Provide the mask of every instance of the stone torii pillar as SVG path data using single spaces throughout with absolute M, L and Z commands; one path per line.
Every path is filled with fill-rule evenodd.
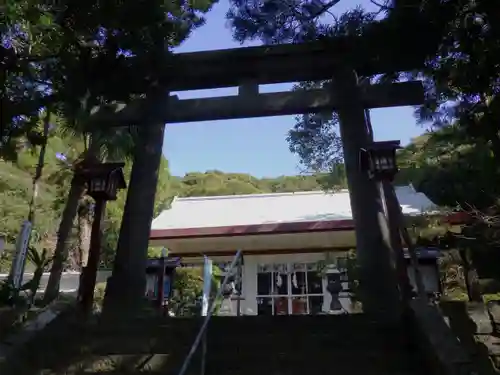
M 111 317 L 133 315 L 143 307 L 146 287 L 146 269 L 148 256 L 147 254 L 151 224 L 154 212 L 154 206 L 159 169 L 161 160 L 165 126 L 162 117 L 163 106 L 177 97 L 169 98 L 168 92 L 160 88 L 148 94 L 150 101 L 146 101 L 144 107 L 139 111 L 143 118 L 143 125 L 139 128 L 135 143 L 133 164 L 127 196 L 112 274 L 107 283 L 103 311 Z
M 394 261 L 394 249 L 391 248 L 391 244 L 387 221 L 384 215 L 382 198 L 375 182 L 369 178 L 366 172 L 361 171 L 360 164 L 360 150 L 370 144 L 373 140 L 373 136 L 370 131 L 365 114 L 366 107 L 356 73 L 349 69 L 341 69 L 335 73 L 332 89 L 336 94 L 338 102 L 337 112 L 339 117 L 345 164 L 353 218 L 355 225 L 357 257 L 360 279 L 360 298 L 363 304 L 363 309 L 366 313 L 373 314 L 385 320 L 398 320 L 402 314 Z M 407 99 L 409 104 L 414 104 L 414 94 L 412 99 Z M 403 99 L 399 98 L 400 104 Z

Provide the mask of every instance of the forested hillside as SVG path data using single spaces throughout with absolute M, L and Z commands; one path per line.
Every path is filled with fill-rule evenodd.
M 180 177 L 170 175 L 167 160 L 163 159 L 159 180 L 156 201 L 156 213 L 168 206 L 173 196 L 205 196 L 317 190 L 332 182 L 337 187 L 346 187 L 343 169 L 339 167 L 335 176 L 323 174 L 312 175 L 284 176 L 273 178 L 259 178 L 243 173 L 225 173 L 220 171 L 192 172 Z M 56 234 L 71 182 L 72 173 L 71 168 L 73 162 L 84 149 L 83 142 L 71 137 L 65 137 L 53 134 L 48 142 L 43 173 L 38 188 L 38 196 L 36 202 L 34 231 L 31 243 L 40 248 L 54 249 L 56 240 Z M 33 190 L 33 175 L 38 159 L 39 148 L 20 145 L 16 159 L 10 161 L 0 160 L 0 233 L 7 237 L 7 250 L 3 256 L 1 266 L 4 272 L 8 266 L 12 250 L 22 222 L 28 217 L 29 204 Z M 66 267 L 77 268 L 81 255 L 87 251 L 89 229 L 91 221 L 90 199 L 82 199 L 78 211 L 71 236 L 70 256 Z M 117 201 L 108 203 L 105 225 L 103 263 L 109 265 L 115 251 L 120 225 L 120 221 L 125 203 L 126 191 L 121 191 Z M 125 171 L 127 181 L 130 176 L 131 162 L 127 161 Z
M 337 175 L 334 177 L 325 174 L 287 176 L 282 176 L 274 178 L 257 178 L 251 175 L 243 173 L 225 173 L 217 170 L 207 171 L 203 173 L 199 172 L 192 172 L 188 173 L 183 177 L 173 177 L 172 190 L 175 195 L 184 196 L 207 196 L 266 193 L 279 192 L 311 191 L 322 189 L 333 180 L 333 186 L 339 188 L 346 187 L 346 181 L 343 173 L 343 169 L 339 168 Z

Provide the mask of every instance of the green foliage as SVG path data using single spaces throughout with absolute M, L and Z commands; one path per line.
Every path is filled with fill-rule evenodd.
M 174 292 L 169 307 L 170 310 L 174 312 L 176 316 L 190 316 L 199 315 L 200 303 L 203 290 L 203 282 L 202 273 L 203 271 L 201 267 L 188 267 L 176 269 L 176 275 L 175 275 L 173 288 Z
M 416 112 L 421 122 L 440 128 L 452 125 L 458 126 L 469 141 L 477 142 L 491 149 L 498 163 L 500 148 L 498 129 L 498 75 L 497 68 L 500 62 L 500 45 L 496 28 L 499 20 L 499 15 L 488 1 L 481 0 L 470 3 L 464 6 L 458 6 L 456 1 L 449 2 L 448 6 L 455 6 L 455 12 L 445 25 L 444 31 L 436 52 L 429 60 L 420 77 L 424 77 L 424 83 L 428 91 L 425 105 Z M 426 3 L 422 10 L 435 13 L 437 0 Z
M 37 132 L 39 109 L 47 104 L 50 96 L 47 91 L 39 89 L 39 83 L 43 84 L 46 77 L 43 71 L 44 61 L 47 57 L 48 46 L 56 46 L 58 41 L 54 38 L 50 17 L 45 12 L 38 10 L 31 0 L 24 0 L 13 2 L 8 2 L 9 6 L 3 6 L 0 25 L 0 34 L 2 38 L 0 44 L 0 64 L 3 68 L 0 83 L 2 94 L 0 98 L 2 111 L 0 113 L 0 140 L 0 157 L 16 161 L 19 147 L 23 147 Z
M 157 81 L 162 80 L 171 50 L 185 40 L 193 30 L 204 23 L 203 14 L 210 10 L 214 0 L 202 0 L 195 3 L 175 3 L 158 0 L 147 0 L 140 3 L 130 0 L 108 3 L 95 0 L 88 2 L 58 1 L 56 6 L 46 4 L 42 6 L 32 0 L 9 1 L 2 8 L 0 27 L 0 64 L 3 68 L 0 83 L 2 89 L 1 102 L 0 157 L 16 161 L 19 149 L 38 132 L 37 125 L 40 108 L 49 107 L 64 118 L 73 131 L 81 132 L 93 107 L 115 101 L 129 102 L 133 98 L 146 94 Z
M 273 0 L 262 3 L 246 0 L 230 0 L 231 8 L 227 15 L 232 27 L 235 39 L 241 42 L 257 38 L 266 43 L 297 42 L 349 35 L 362 36 L 366 39 L 383 37 L 385 43 L 391 50 L 398 50 L 397 45 L 403 40 L 414 49 L 422 49 L 428 56 L 427 65 L 422 69 L 406 74 L 396 72 L 381 78 L 385 81 L 414 78 L 423 80 L 426 93 L 426 103 L 415 112 L 419 122 L 440 130 L 420 138 L 399 154 L 405 164 L 397 182 L 412 182 L 439 204 L 450 206 L 471 206 L 485 208 L 496 202 L 498 195 L 498 170 L 500 151 L 498 81 L 498 67 L 500 63 L 500 46 L 497 27 L 500 19 L 491 2 L 486 0 L 470 2 L 432 0 L 423 2 L 385 1 L 378 3 L 379 11 L 371 12 L 359 8 L 335 15 L 336 0 L 311 2 L 302 0 L 283 1 Z M 306 168 L 315 171 L 330 171 L 341 162 L 342 155 L 336 114 L 299 115 L 288 137 L 291 151 L 298 155 Z M 303 82 L 295 88 L 304 90 L 322 87 L 330 82 Z M 425 37 L 421 34 L 412 43 L 409 39 L 415 30 L 428 33 Z M 362 82 L 374 81 L 373 77 L 361 77 Z M 420 22 L 422 27 L 415 27 Z
M 496 301 L 496 302 L 500 301 L 500 293 L 495 293 L 493 294 L 484 294 L 483 296 L 483 300 L 485 304 L 488 304 L 488 302 Z
M 19 292 L 11 282 L 7 280 L 0 282 L 0 307 L 8 306 L 10 307 L 21 308 L 27 305 L 26 299 L 19 294 Z
M 416 189 L 425 193 L 432 201 L 441 206 L 484 209 L 490 207 L 495 203 L 500 193 L 497 181 L 500 177 L 495 160 L 487 146 L 466 139 L 460 126 L 450 126 L 415 138 L 412 142 L 398 153 L 398 163 L 401 169 L 396 179 L 396 183 L 412 183 Z
M 356 252 L 354 249 L 349 251 L 344 261 L 346 263 L 342 265 L 347 269 L 348 284 L 348 288 L 350 292 L 350 296 L 352 304 L 356 306 L 360 303 L 359 296 L 359 267 L 357 261 Z
M 479 140 L 471 139 L 460 125 L 456 124 L 439 129 L 416 138 L 406 147 L 399 152 L 398 157 L 401 170 L 396 183 L 412 183 L 416 189 L 424 193 L 436 204 L 466 211 L 471 214 L 472 221 L 463 227 L 460 234 L 435 229 L 432 222 L 422 223 L 422 229 L 418 231 L 417 244 L 421 246 L 435 246 L 448 250 L 441 260 L 441 280 L 444 287 L 444 296 L 449 299 L 470 299 L 479 300 L 481 291 L 481 280 L 486 279 L 500 280 L 500 274 L 494 264 L 498 263 L 498 239 L 500 234 L 497 223 L 498 209 L 498 199 L 500 195 L 498 165 L 489 146 Z
M 32 188 L 32 179 L 31 175 L 9 162 L 0 161 L 0 227 L 2 232 L 6 237 L 6 250 L 2 256 L 1 269 L 4 272 L 8 269 L 14 248 L 16 240 L 20 231 L 22 222 L 27 219 L 29 208 L 28 204 L 31 198 Z M 32 234 L 32 244 L 37 247 L 42 247 L 50 244 L 53 240 L 57 226 L 57 221 L 58 211 L 52 208 L 53 203 L 56 199 L 56 189 L 44 181 L 38 187 L 39 195 L 36 204 L 35 209 L 45 213 L 36 218 L 35 228 Z
M 52 260 L 52 258 L 49 254 L 49 250 L 45 248 L 41 251 L 38 251 L 35 247 L 29 246 L 27 253 L 27 262 L 30 262 L 34 267 L 34 271 L 32 279 L 25 283 L 17 290 L 12 283 L 8 280 L 3 281 L 0 285 L 0 306 L 12 306 L 19 308 L 24 306 L 28 307 L 32 305 L 35 301 L 36 294 L 40 284 L 41 278 Z
M 185 197 L 194 196 L 211 196 L 268 193 L 291 192 L 321 190 L 325 180 L 330 177 L 326 174 L 291 176 L 282 176 L 275 178 L 265 178 L 259 179 L 250 175 L 241 173 L 224 173 L 220 171 L 208 171 L 204 173 L 198 172 L 187 173 L 183 178 L 174 178 L 172 182 L 172 188 L 176 195 Z M 343 183 L 339 181 L 339 186 Z
M 94 291 L 93 308 L 93 309 L 99 311 L 102 309 L 103 301 L 104 301 L 106 286 L 106 284 L 107 283 L 104 282 L 96 284 Z
M 199 316 L 200 312 L 202 299 L 204 282 L 203 277 L 203 267 L 188 267 L 177 269 L 176 272 L 173 289 L 173 297 L 168 308 L 178 316 Z M 217 315 L 219 309 L 223 298 L 221 296 L 217 301 L 215 298 L 223 279 L 220 268 L 213 266 L 209 303 L 215 303 L 214 315 Z
M 155 215 L 168 208 L 174 196 L 223 195 L 321 190 L 325 180 L 331 176 L 326 174 L 293 176 L 260 179 L 244 173 L 224 173 L 220 171 L 195 172 L 187 174 L 183 177 L 170 176 L 167 159 L 162 158 L 156 196 Z M 44 171 L 39 184 L 39 195 L 37 201 L 35 223 L 30 244 L 40 252 L 45 248 L 53 252 L 60 217 L 65 204 L 73 173 L 72 166 L 84 152 L 85 146 L 81 138 L 65 133 L 55 133 L 50 136 L 46 153 Z M 27 148 L 19 153 L 18 162 L 0 161 L 0 231 L 6 235 L 6 249 L 0 261 L 3 273 L 9 271 L 15 244 L 22 221 L 26 219 L 28 214 L 28 204 L 31 197 L 32 183 L 32 171 L 38 160 L 38 149 Z M 110 269 L 115 254 L 127 191 L 123 190 L 119 192 L 117 201 L 108 202 L 106 215 L 103 225 L 104 230 L 101 267 Z M 78 254 L 78 225 L 75 221 L 70 237 L 70 258 L 65 267 L 74 267 Z M 130 177 L 131 163 L 127 161 L 124 171 L 127 182 Z M 27 269 L 37 269 L 35 264 L 28 262 Z M 65 160 L 58 159 L 57 154 L 65 155 Z M 162 249 L 156 249 L 158 255 Z
M 48 249 L 44 248 L 40 252 L 33 247 L 29 247 L 27 254 L 27 259 L 31 264 L 35 266 L 34 273 L 32 278 L 29 282 L 22 286 L 21 291 L 29 291 L 29 303 L 30 305 L 34 303 L 37 291 L 39 288 L 42 276 L 45 271 L 52 261 L 52 257 Z

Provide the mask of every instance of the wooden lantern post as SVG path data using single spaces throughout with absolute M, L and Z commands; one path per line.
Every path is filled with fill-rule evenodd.
M 117 200 L 117 190 L 126 188 L 126 184 L 123 172 L 124 163 L 97 163 L 93 164 L 80 164 L 74 171 L 84 178 L 87 183 L 87 194 L 95 199 L 94 217 L 92 225 L 89 255 L 86 267 L 83 267 L 78 296 L 78 301 L 83 311 L 87 312 L 92 309 L 97 272 L 99 266 L 102 235 L 101 227 L 103 218 L 105 213 L 106 201 Z
M 159 310 L 163 307 L 165 295 L 165 271 L 167 252 L 165 248 L 163 248 L 161 254 L 158 271 L 158 279 L 157 277 L 158 283 L 158 293 L 156 303 Z
M 390 240 L 398 276 L 398 281 L 402 298 L 406 301 L 412 297 L 412 288 L 409 279 L 408 274 L 401 237 L 403 237 L 409 250 L 411 262 L 415 271 L 415 280 L 419 295 L 425 294 L 423 287 L 423 281 L 418 268 L 418 261 L 416 253 L 404 223 L 404 216 L 402 211 L 394 188 L 393 181 L 399 170 L 397 164 L 396 151 L 401 148 L 400 141 L 396 140 L 391 141 L 373 142 L 370 146 L 362 149 L 360 157 L 361 169 L 367 172 L 370 178 L 378 182 L 380 187 L 382 198 L 384 202 L 384 208 L 388 223 L 390 235 Z
M 5 236 L 2 234 L 0 234 L 0 256 L 2 255 L 5 245 Z

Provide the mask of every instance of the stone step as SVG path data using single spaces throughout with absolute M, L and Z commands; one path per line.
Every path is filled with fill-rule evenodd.
M 208 327 L 206 335 L 208 339 L 214 342 L 222 340 L 231 339 L 240 341 L 243 336 L 249 340 L 288 340 L 291 335 L 295 338 L 326 338 L 344 339 L 352 337 L 363 337 L 376 339 L 382 337 L 393 339 L 406 336 L 405 331 L 401 329 L 397 330 L 383 329 L 385 328 L 361 329 L 358 327 L 349 327 L 341 329 L 331 329 L 327 327 L 303 328 L 305 327 L 289 327 L 285 329 L 280 329 L 275 327 L 263 328 L 257 328 L 250 330 L 243 330 L 238 325 L 229 329 L 218 329 L 215 327 Z M 96 339 L 112 336 L 118 338 L 133 337 L 137 339 L 148 338 L 159 338 L 174 337 L 178 342 L 194 339 L 199 332 L 199 327 L 187 329 L 179 327 L 164 328 L 158 327 L 155 329 L 144 327 L 132 327 L 120 329 L 112 328 L 94 328 L 80 331 L 74 330 L 70 331 L 83 338 L 88 337 Z M 64 335 L 64 333 L 59 333 L 59 335 Z
M 252 335 L 267 333 L 272 332 L 273 335 L 286 334 L 292 332 L 296 334 L 327 334 L 341 335 L 354 332 L 376 333 L 383 332 L 391 332 L 391 329 L 376 325 L 368 326 L 364 326 L 348 325 L 341 327 L 317 324 L 319 325 L 283 325 L 269 326 L 267 325 L 250 327 L 242 325 L 234 324 L 223 326 L 213 324 L 209 324 L 206 331 L 216 335 L 220 332 L 235 332 Z M 118 326 L 94 326 L 71 329 L 74 333 L 95 335 L 98 334 L 119 334 L 123 332 L 134 335 L 161 335 L 169 333 L 175 335 L 183 334 L 187 335 L 191 334 L 196 335 L 202 326 L 193 324 L 191 325 L 160 325 L 156 326 L 152 325 Z
M 276 342 L 290 341 L 290 338 L 309 340 L 328 344 L 340 341 L 360 343 L 370 341 L 401 342 L 406 340 L 406 335 L 402 332 L 371 332 L 354 330 L 341 334 L 337 332 L 324 331 L 322 332 L 299 332 L 292 330 L 285 332 L 266 331 L 260 332 L 242 332 L 237 330 L 232 332 L 224 331 L 207 331 L 206 336 L 207 341 L 214 344 L 224 344 L 233 345 L 237 343 L 246 342 L 257 343 L 267 342 L 278 343 Z M 78 337 L 82 340 L 94 340 L 114 338 L 118 341 L 123 339 L 148 340 L 152 339 L 170 341 L 181 344 L 192 342 L 198 334 L 198 332 L 170 332 L 172 331 L 150 333 L 142 331 L 136 332 L 130 332 L 126 330 L 116 332 L 89 332 L 78 334 Z M 53 338 L 65 336 L 63 335 L 53 336 Z
M 368 357 L 358 353 L 358 356 L 342 357 L 333 356 L 321 361 L 306 358 L 296 359 L 278 356 L 270 362 L 269 358 L 255 359 L 251 362 L 223 359 L 219 361 L 214 361 L 207 358 L 206 365 L 206 375 L 217 374 L 237 374 L 246 375 L 261 374 L 264 370 L 266 374 L 301 374 L 308 375 L 312 369 L 316 372 L 356 374 L 398 374 L 402 373 L 417 374 L 422 370 L 417 364 L 407 361 L 403 358 L 396 360 L 384 360 L 384 358 Z M 31 370 L 38 370 L 30 374 L 38 373 L 63 375 L 70 374 L 87 375 L 91 373 L 99 373 L 100 375 L 117 374 L 167 374 L 177 375 L 182 364 L 184 358 L 180 361 L 164 355 L 146 356 L 128 355 L 118 355 L 116 356 L 85 356 L 80 361 L 73 359 L 65 362 L 61 361 L 53 365 L 46 364 L 42 366 L 32 365 Z M 199 375 L 201 366 L 198 358 L 190 363 L 186 375 Z M 28 375 L 27 372 L 17 371 L 16 374 Z
M 227 375 L 263 375 L 263 371 L 265 375 L 310 375 L 313 368 L 292 370 L 284 369 L 270 369 L 264 368 L 256 373 L 254 372 L 234 370 L 222 371 L 213 371 L 209 369 L 205 369 L 205 375 L 216 375 L 220 374 Z M 338 375 L 423 375 L 427 373 L 421 370 L 409 371 L 401 371 L 369 370 L 364 369 L 360 371 L 352 370 L 347 369 L 344 373 Z M 178 375 L 178 371 L 129 371 L 117 370 L 103 373 L 97 371 L 91 372 L 91 371 L 83 373 L 83 375 Z M 186 371 L 185 375 L 200 375 L 200 369 L 193 369 Z M 44 375 L 64 375 L 60 373 L 44 372 Z M 334 368 L 328 372 L 337 372 Z
M 389 350 L 400 350 L 410 345 L 402 339 L 392 341 L 384 337 L 368 337 L 360 335 L 343 338 L 327 337 L 316 338 L 312 337 L 305 337 L 299 338 L 291 334 L 286 338 L 269 337 L 265 339 L 257 338 L 250 340 L 242 335 L 238 339 L 228 336 L 224 339 L 215 340 L 208 338 L 207 347 L 211 352 L 224 352 L 236 354 L 242 352 L 273 352 L 278 348 L 293 353 L 300 351 L 310 352 L 321 351 L 353 351 L 374 349 L 378 351 Z M 102 354 L 137 353 L 173 353 L 188 352 L 194 341 L 194 337 L 188 338 L 175 338 L 164 337 L 160 338 L 124 336 L 119 337 L 108 336 L 79 343 L 89 352 Z
M 261 353 L 246 352 L 231 356 L 224 353 L 215 354 L 211 353 L 206 355 L 206 362 L 212 364 L 216 367 L 233 367 L 237 368 L 251 366 L 256 363 L 263 362 L 267 364 L 281 364 L 286 361 L 290 366 L 299 366 L 314 363 L 320 366 L 334 363 L 338 365 L 343 364 L 349 364 L 355 366 L 384 366 L 389 363 L 393 365 L 402 365 L 407 363 L 409 359 L 405 353 L 398 352 L 386 353 L 381 351 L 365 352 L 367 351 L 360 352 L 344 351 L 340 353 L 324 352 L 299 352 L 292 353 L 280 351 L 270 353 Z
M 391 348 L 400 348 L 408 345 L 404 338 L 394 339 L 381 336 L 368 336 L 364 334 L 352 334 L 343 338 L 332 337 L 327 335 L 318 337 L 312 336 L 299 338 L 295 335 L 281 336 L 255 336 L 250 338 L 245 336 L 236 336 L 225 333 L 218 337 L 208 337 L 207 347 L 213 351 L 226 351 L 230 353 L 242 351 L 262 352 L 267 351 L 271 352 L 277 348 L 282 348 L 294 352 L 299 348 L 310 351 L 319 350 L 343 350 L 359 350 L 372 347 L 387 350 Z M 51 337 L 45 340 L 36 340 L 37 343 L 29 343 L 27 349 L 34 352 L 41 342 L 63 352 L 83 350 L 89 353 L 108 354 L 159 353 L 159 354 L 187 352 L 194 341 L 194 337 L 178 336 L 151 337 L 143 336 L 139 337 L 123 333 L 118 336 L 109 335 L 98 337 L 71 335 Z
M 240 324 L 246 322 L 250 323 L 265 324 L 266 322 L 270 324 L 279 324 L 282 322 L 294 322 L 301 321 L 306 323 L 311 322 L 315 324 L 318 322 L 327 321 L 337 324 L 341 324 L 347 322 L 359 324 L 360 322 L 373 323 L 379 324 L 379 321 L 374 317 L 367 314 L 347 314 L 345 315 L 277 315 L 273 316 L 265 315 L 243 315 L 238 317 L 216 316 L 215 315 L 211 317 L 211 322 L 219 322 L 223 324 L 233 321 L 236 319 Z M 150 322 L 156 324 L 160 324 L 164 322 L 170 322 L 174 321 L 180 324 L 190 322 L 194 320 L 203 321 L 205 317 L 175 317 L 155 315 L 154 316 L 146 315 L 127 318 L 126 322 L 136 323 L 145 322 Z
M 230 366 L 232 365 L 222 366 L 219 364 L 212 365 L 211 363 L 207 363 L 206 368 L 206 374 L 263 374 L 276 373 L 303 374 L 307 375 L 314 371 L 314 373 L 352 374 L 363 374 L 372 372 L 380 374 L 401 373 L 401 372 L 412 373 L 423 373 L 421 369 L 417 369 L 413 367 L 397 364 L 398 365 L 388 364 L 384 366 L 374 365 L 370 362 L 365 362 L 364 364 L 342 363 L 331 362 L 329 363 L 317 363 L 307 362 L 301 363 L 291 362 L 285 361 L 272 363 L 262 362 L 253 366 Z
M 385 326 L 375 321 L 362 316 L 351 315 L 353 316 L 284 316 L 270 317 L 254 316 L 232 317 L 212 317 L 209 324 L 209 329 L 217 331 L 236 328 L 240 331 L 252 331 L 256 329 L 262 331 L 267 331 L 271 328 L 276 331 L 287 330 L 293 327 L 296 331 L 310 331 L 312 330 L 321 331 L 325 329 L 329 329 L 341 332 L 356 327 L 359 329 L 385 329 Z M 134 319 L 133 321 L 121 322 L 114 324 L 101 324 L 85 327 L 75 327 L 75 329 L 105 332 L 112 332 L 125 329 L 129 331 L 160 331 L 165 330 L 184 331 L 199 330 L 202 324 L 202 318 L 161 318 L 139 319 Z
M 410 355 L 409 338 L 401 327 L 386 326 L 361 315 L 357 316 L 281 317 L 252 317 L 230 318 L 213 317 L 207 333 L 207 375 L 252 375 L 266 371 L 266 375 L 310 375 L 311 370 L 327 372 L 341 372 L 368 375 L 406 375 L 417 374 L 413 370 L 418 369 Z M 74 374 L 63 367 L 74 366 L 86 362 L 88 367 L 77 373 L 89 375 L 98 368 L 102 369 L 99 375 L 138 374 L 138 364 L 142 359 L 157 358 L 154 366 L 146 365 L 143 370 L 154 375 L 176 375 L 191 346 L 202 323 L 201 319 L 161 318 L 156 317 L 112 324 L 83 324 L 77 321 L 45 331 L 18 353 L 18 358 L 26 358 L 17 370 L 8 372 L 8 375 L 58 374 Z M 200 347 L 198 350 L 186 375 L 200 375 Z M 51 349 L 42 351 L 41 346 Z
M 216 356 L 220 353 L 229 356 L 241 356 L 250 355 L 263 356 L 272 355 L 272 353 L 288 353 L 294 356 L 310 355 L 311 356 L 322 356 L 327 355 L 331 356 L 350 355 L 350 353 L 365 354 L 369 355 L 374 354 L 379 355 L 384 354 L 410 352 L 411 347 L 408 345 L 403 346 L 389 345 L 361 345 L 356 347 L 341 345 L 330 346 L 332 345 L 323 346 L 307 342 L 293 342 L 286 344 L 270 346 L 265 345 L 230 347 L 220 347 L 222 348 L 212 347 L 207 345 L 207 351 L 211 356 Z
M 353 329 L 346 332 L 340 332 L 326 329 L 320 332 L 314 331 L 298 331 L 293 329 L 285 331 L 278 331 L 274 330 L 264 331 L 242 332 L 234 329 L 229 335 L 227 331 L 218 331 L 208 330 L 206 334 L 207 339 L 211 342 L 230 342 L 228 341 L 242 342 L 241 338 L 248 340 L 259 340 L 263 342 L 267 340 L 278 341 L 287 341 L 291 338 L 301 338 L 319 341 L 323 341 L 332 342 L 338 340 L 348 340 L 352 339 L 361 341 L 382 339 L 386 341 L 391 340 L 404 340 L 407 336 L 404 330 L 394 331 L 383 331 L 385 330 L 375 331 Z M 135 336 L 139 337 L 140 335 Z

